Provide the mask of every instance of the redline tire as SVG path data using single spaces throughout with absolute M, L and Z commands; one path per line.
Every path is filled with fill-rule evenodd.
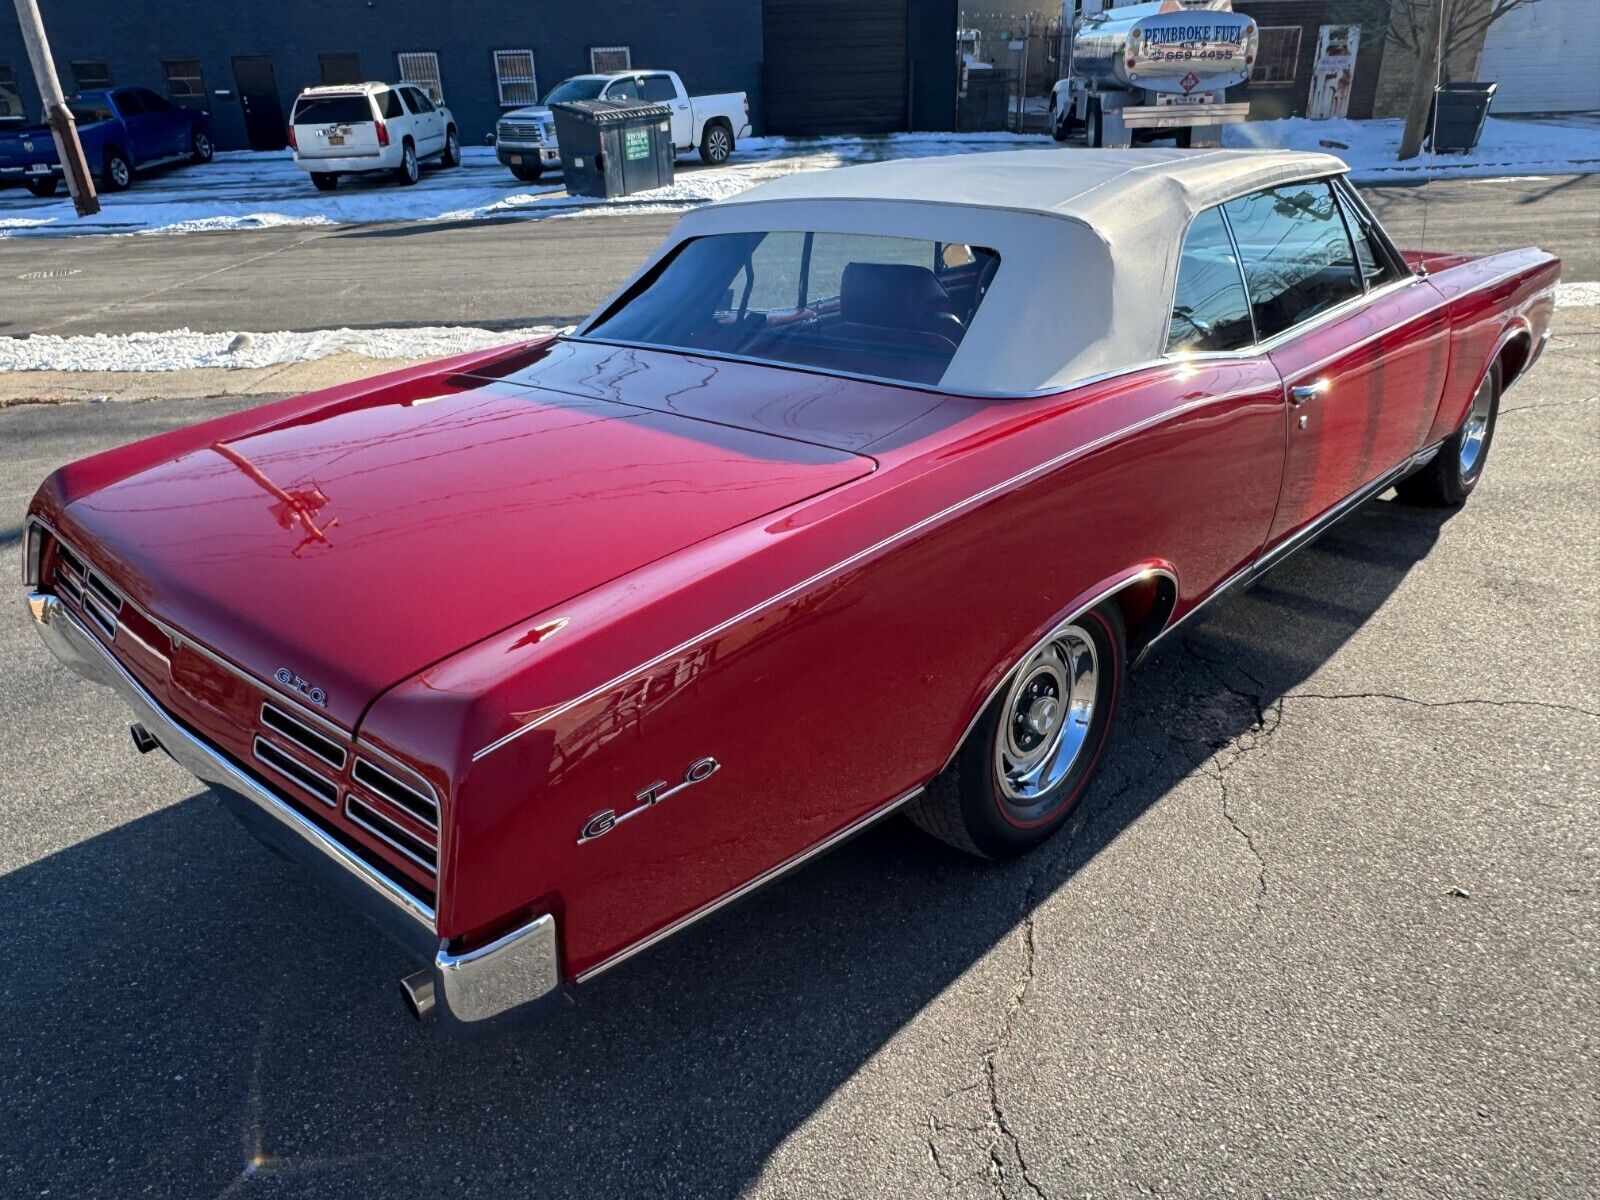
M 1120 610 L 1114 601 L 1079 616 L 1060 629 L 1015 668 L 968 735 L 951 764 L 906 810 L 911 821 L 924 831 L 969 854 L 988 859 L 1003 859 L 1025 853 L 1046 841 L 1068 823 L 1100 764 L 1126 675 L 1126 642 Z M 1076 751 L 1037 792 L 1018 797 L 1013 782 L 1003 778 L 999 766 L 1008 742 L 1006 721 L 1021 724 L 1027 713 L 1020 704 L 1038 705 L 1044 697 L 1030 700 L 1030 671 L 1053 672 L 1046 653 L 1063 637 L 1072 642 L 1088 641 L 1081 651 L 1093 662 L 1092 706 Z M 1088 700 L 1088 696 L 1071 690 L 1057 699 Z M 1053 733 L 1072 723 L 1073 704 Z

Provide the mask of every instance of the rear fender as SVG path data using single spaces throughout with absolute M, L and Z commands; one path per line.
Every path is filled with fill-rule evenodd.
M 1179 594 L 1177 571 L 1168 561 L 1152 559 L 1128 568 L 1082 592 L 992 666 L 975 687 L 970 698 L 962 733 L 951 749 L 941 770 L 947 769 L 982 716 L 1017 667 L 1054 635 L 1057 630 L 1099 605 L 1112 601 L 1120 605 L 1128 639 L 1124 660 L 1132 664 L 1168 622 Z

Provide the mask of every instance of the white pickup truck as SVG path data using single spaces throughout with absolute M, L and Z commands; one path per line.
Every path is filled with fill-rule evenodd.
M 679 76 L 673 71 L 632 70 L 623 72 L 574 76 L 555 86 L 540 104 L 504 113 L 497 125 L 496 142 L 498 159 L 525 183 L 537 180 L 544 169 L 559 169 L 561 161 L 550 104 L 581 100 L 605 99 L 657 103 L 670 108 L 674 146 L 681 152 L 698 147 L 703 162 L 714 166 L 729 160 L 737 138 L 749 136 L 751 129 L 747 94 L 739 92 L 689 97 Z

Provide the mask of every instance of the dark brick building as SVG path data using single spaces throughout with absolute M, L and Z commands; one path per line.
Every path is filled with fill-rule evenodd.
M 807 134 L 954 128 L 956 0 L 548 0 L 515 4 L 497 0 L 452 4 L 397 0 L 214 0 L 176 4 L 165 0 L 40 0 L 62 85 L 68 91 L 113 85 L 146 85 L 180 103 L 210 109 L 220 147 L 281 146 L 283 118 L 300 88 L 325 82 L 407 78 L 434 85 L 455 114 L 466 142 L 482 141 L 504 109 L 530 102 L 568 75 L 626 66 L 675 68 L 692 92 L 746 91 L 758 132 Z M 37 118 L 38 99 L 10 4 L 0 9 L 0 116 L 8 106 Z

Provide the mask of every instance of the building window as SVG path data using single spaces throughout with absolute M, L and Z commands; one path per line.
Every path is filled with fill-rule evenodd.
M 24 117 L 22 101 L 13 67 L 7 64 L 0 64 L 0 121 L 20 120 Z
M 364 82 L 358 53 L 321 53 L 318 57 L 320 80 L 323 85 L 334 85 L 357 84 Z
M 590 48 L 591 72 L 596 73 L 608 73 L 631 70 L 631 49 L 627 46 L 602 46 Z
M 538 97 L 533 53 L 529 50 L 499 50 L 494 52 L 494 63 L 500 104 L 505 107 L 520 107 L 537 103 Z
M 70 64 L 77 91 L 82 92 L 88 90 L 105 89 L 113 86 L 112 76 L 107 62 L 96 60 L 74 61 Z
M 1258 84 L 1289 84 L 1295 80 L 1302 29 L 1298 26 L 1259 27 L 1258 55 L 1251 76 L 1251 82 Z
M 161 60 L 166 78 L 166 89 L 168 97 L 174 100 L 201 99 L 206 95 L 201 67 L 198 60 L 191 58 Z
M 397 55 L 400 81 L 414 84 L 421 88 L 438 104 L 443 102 L 438 56 L 433 52 L 402 52 Z

